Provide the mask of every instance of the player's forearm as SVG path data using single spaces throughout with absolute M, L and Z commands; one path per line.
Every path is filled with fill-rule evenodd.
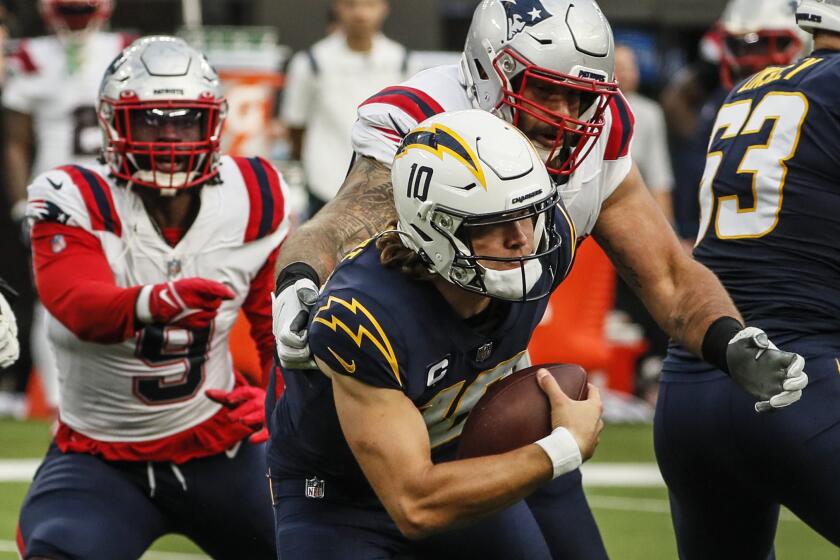
M 663 330 L 687 349 L 699 356 L 704 337 L 710 325 L 717 319 L 727 316 L 741 320 L 741 317 L 728 294 L 718 279 L 709 269 L 686 255 L 672 266 L 670 275 L 657 282 L 652 282 L 641 287 L 639 294 L 651 314 Z
M 402 532 L 409 538 L 418 538 L 466 524 L 505 508 L 523 499 L 552 478 L 553 465 L 545 452 L 537 445 L 528 446 L 500 455 L 442 463 L 430 466 L 422 476 L 412 476 L 406 481 L 403 493 L 395 505 L 388 508 Z
M 343 255 L 358 244 L 381 231 L 396 218 L 389 170 L 385 165 L 368 158 L 358 158 L 337 195 L 309 221 L 302 226 L 285 241 L 277 262 L 277 273 L 290 263 L 303 262 L 311 266 L 316 272 L 321 282 L 325 281 Z
M 47 310 L 69 330 L 82 340 L 105 344 L 121 342 L 136 332 L 135 305 L 141 286 L 122 288 L 115 285 L 112 273 L 97 240 L 91 235 L 73 227 L 49 223 L 36 223 L 32 231 L 33 262 L 39 297 Z

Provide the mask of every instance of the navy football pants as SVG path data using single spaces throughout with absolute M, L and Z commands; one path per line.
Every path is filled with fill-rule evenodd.
M 108 462 L 91 455 L 61 452 L 53 444 L 37 473 L 21 510 L 19 528 L 27 557 L 38 556 L 59 559 L 111 560 L 137 558 L 158 538 L 168 532 L 186 535 L 215 559 L 271 559 L 275 557 L 270 498 L 265 477 L 265 446 L 243 442 L 232 459 L 225 454 L 189 461 L 175 468 L 169 463 Z
M 682 351 L 672 349 L 665 363 L 656 414 L 654 437 L 658 463 L 668 486 L 680 557 L 685 560 L 709 559 L 765 560 L 772 552 L 780 505 L 784 505 L 835 545 L 840 546 L 840 363 L 840 336 L 816 338 L 790 343 L 774 340 L 782 349 L 800 353 L 805 357 L 809 383 L 800 401 L 777 412 L 759 415 L 753 411 L 754 399 L 723 374 L 696 360 L 689 360 Z
M 299 493 L 277 492 L 275 509 L 276 536 L 279 560 L 311 560 L 440 559 L 446 558 L 498 560 L 604 560 L 607 555 L 595 522 L 584 497 L 579 470 L 548 483 L 525 502 L 521 502 L 465 528 L 443 533 L 419 542 L 410 542 L 402 536 L 386 512 L 377 508 L 364 508 L 327 499 L 312 499 L 303 497 L 303 482 Z

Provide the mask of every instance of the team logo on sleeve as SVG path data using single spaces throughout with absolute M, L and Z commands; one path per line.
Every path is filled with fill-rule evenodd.
M 336 296 L 329 296 L 327 303 L 318 309 L 316 316 L 312 321 L 325 325 L 336 333 L 343 332 L 361 349 L 363 343 L 367 341 L 374 346 L 385 359 L 398 383 L 403 386 L 395 353 L 391 344 L 386 334 L 377 320 L 366 307 L 353 297 L 349 302 Z M 355 361 L 348 361 L 338 356 L 336 352 L 330 348 L 330 352 L 348 373 L 355 373 L 356 369 Z M 349 326 L 341 317 L 346 318 L 353 326 Z
M 552 16 L 542 4 L 541 0 L 501 0 L 507 16 L 508 32 L 507 40 L 510 40 L 526 28 L 533 26 Z
M 486 180 L 477 156 L 467 142 L 453 130 L 440 124 L 435 124 L 428 128 L 418 128 L 405 136 L 395 157 L 399 158 L 412 149 L 418 149 L 426 151 L 435 155 L 442 160 L 444 153 L 448 153 L 465 166 L 476 179 L 479 184 L 486 190 Z M 475 187 L 472 183 L 468 188 Z
M 70 219 L 70 215 L 65 212 L 56 204 L 51 201 L 44 199 L 34 199 L 29 202 L 26 211 L 26 217 L 39 221 L 56 222 L 62 224 L 67 224 Z

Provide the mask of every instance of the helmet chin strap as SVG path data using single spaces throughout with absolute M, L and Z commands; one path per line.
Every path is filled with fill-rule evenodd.
M 508 270 L 502 270 L 484 269 L 483 274 L 483 280 L 487 295 L 507 300 L 519 300 L 526 296 L 534 286 L 542 274 L 543 267 L 539 259 L 530 259 L 522 267 Z M 524 283 L 523 280 L 523 270 L 524 272 Z

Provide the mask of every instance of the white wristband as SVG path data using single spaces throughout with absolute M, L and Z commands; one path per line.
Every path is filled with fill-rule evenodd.
M 553 479 L 575 470 L 582 464 L 582 459 L 579 447 L 576 441 L 570 432 L 565 427 L 557 427 L 547 436 L 535 442 L 539 446 L 543 449 L 550 459 L 553 466 Z
M 136 316 L 139 321 L 145 324 L 151 323 L 153 319 L 150 308 L 150 297 L 153 286 L 151 285 L 144 285 L 138 295 L 135 307 Z

